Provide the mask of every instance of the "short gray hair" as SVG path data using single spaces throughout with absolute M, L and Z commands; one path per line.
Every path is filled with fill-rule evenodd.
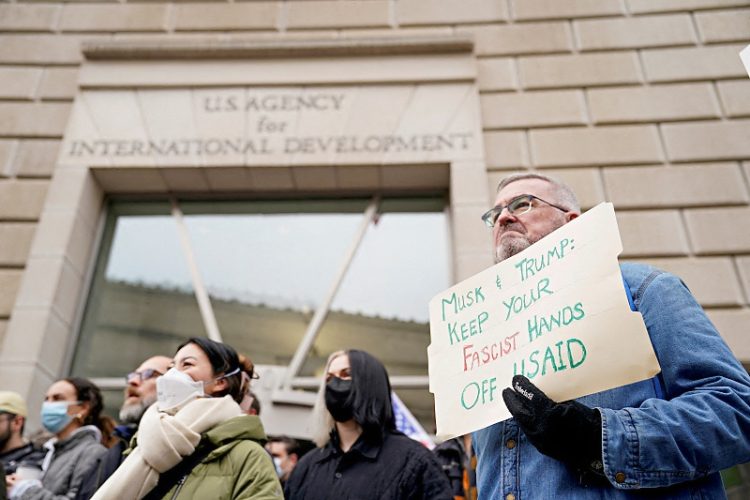
M 517 181 L 527 179 L 537 179 L 550 183 L 555 189 L 555 193 L 558 199 L 555 201 L 572 211 L 580 213 L 581 211 L 580 204 L 573 190 L 566 184 L 558 179 L 537 173 L 528 172 L 526 173 L 518 173 L 509 175 L 501 180 L 497 188 L 496 193 L 505 187 L 510 184 Z

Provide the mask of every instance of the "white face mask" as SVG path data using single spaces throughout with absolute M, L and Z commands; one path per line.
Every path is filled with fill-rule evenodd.
M 195 381 L 187 374 L 172 367 L 164 375 L 156 379 L 157 393 L 157 408 L 161 411 L 167 411 L 174 410 L 197 398 L 205 396 L 204 389 L 204 385 L 202 381 Z
M 186 373 L 180 371 L 173 367 L 168 370 L 164 375 L 156 378 L 157 394 L 157 408 L 161 411 L 170 412 L 180 408 L 189 402 L 200 397 L 206 396 L 203 381 L 195 381 Z M 236 374 L 240 372 L 239 367 L 229 373 L 215 379 L 214 382 L 218 381 Z
M 284 472 L 281 465 L 282 459 L 279 457 L 273 457 L 273 462 L 275 467 L 276 473 L 279 478 L 283 478 Z

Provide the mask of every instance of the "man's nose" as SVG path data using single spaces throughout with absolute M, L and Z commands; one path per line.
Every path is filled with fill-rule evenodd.
M 506 225 L 509 221 L 515 221 L 518 219 L 509 211 L 508 207 L 504 207 L 495 222 L 495 226 L 502 226 Z

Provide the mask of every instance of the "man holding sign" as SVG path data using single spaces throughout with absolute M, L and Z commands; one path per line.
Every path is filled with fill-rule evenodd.
M 430 358 L 431 389 L 435 394 L 439 433 L 454 434 L 484 413 L 506 419 L 474 432 L 473 441 L 478 458 L 477 477 L 480 499 L 577 498 L 641 498 L 644 493 L 660 498 L 723 498 L 725 494 L 718 471 L 750 460 L 750 378 L 683 283 L 676 277 L 647 266 L 613 262 L 615 281 L 610 280 L 611 268 L 597 262 L 597 246 L 606 245 L 616 255 L 622 249 L 612 211 L 612 223 L 595 226 L 588 246 L 584 236 L 573 238 L 566 224 L 582 217 L 576 197 L 567 186 L 537 173 L 510 176 L 499 184 L 495 206 L 482 217 L 493 229 L 496 263 L 514 258 L 513 266 L 497 266 L 480 274 L 497 273 L 495 286 L 474 284 L 465 294 L 452 289 L 436 298 Z M 474 373 L 475 381 L 461 382 L 455 394 L 447 394 L 441 370 L 453 369 L 456 378 Z M 633 376 L 624 385 L 607 382 L 611 371 Z M 433 359 L 452 360 L 442 366 L 433 366 Z M 573 401 L 557 402 L 580 394 L 590 394 Z M 559 228 L 561 237 L 543 238 Z M 549 398 L 538 386 L 551 394 L 569 396 Z M 613 312 L 615 301 L 626 310 Z M 457 408 L 445 411 L 446 400 Z M 494 302 L 492 294 L 505 294 Z

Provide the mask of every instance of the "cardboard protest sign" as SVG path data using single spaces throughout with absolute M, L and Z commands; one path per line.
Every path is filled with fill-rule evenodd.
M 510 417 L 500 394 L 515 374 L 523 374 L 555 400 L 563 401 L 650 378 L 660 371 L 644 322 L 640 314 L 630 309 L 617 259 L 622 247 L 612 203 L 602 203 L 520 253 L 438 294 L 430 302 L 431 343 L 428 349 L 430 390 L 435 396 L 437 433 L 442 439 L 474 431 Z
M 750 45 L 749 45 L 743 49 L 740 53 L 740 56 L 744 66 L 749 76 L 750 74 Z

